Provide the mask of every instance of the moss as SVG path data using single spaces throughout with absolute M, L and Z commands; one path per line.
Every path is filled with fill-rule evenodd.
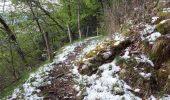
M 115 56 L 116 64 L 116 65 L 120 65 L 120 67 L 123 63 L 124 65 L 125 60 L 126 59 L 124 59 L 119 56 L 117 56 L 116 58 Z
M 90 58 L 95 57 L 98 53 L 106 50 L 107 48 L 107 47 L 111 46 L 115 46 L 114 45 L 115 42 L 111 40 L 112 41 L 104 41 L 106 42 L 98 46 L 94 49 L 92 50 L 87 54 L 86 54 L 85 58 Z
M 168 20 L 163 23 L 161 23 L 157 24 L 155 30 L 159 32 L 164 35 L 164 34 L 168 34 L 170 31 L 170 19 L 166 19 Z
M 112 41 L 107 41 L 102 44 L 98 46 L 93 50 L 91 51 L 86 55 L 85 55 L 84 59 L 88 59 L 86 60 L 81 60 L 78 62 L 79 66 L 78 71 L 79 69 L 79 73 L 88 75 L 89 76 L 97 72 L 98 71 L 98 67 L 105 63 L 112 61 L 113 61 L 113 60 L 116 56 L 120 55 L 121 52 L 131 44 L 131 41 L 130 40 L 126 40 L 121 42 L 117 45 L 115 45 L 115 42 L 111 40 Z M 106 58 L 104 57 L 104 53 L 108 53 L 106 52 L 111 52 L 108 58 Z

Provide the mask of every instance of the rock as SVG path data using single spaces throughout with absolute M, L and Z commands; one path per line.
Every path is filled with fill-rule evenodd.
M 105 52 L 104 54 L 103 52 L 103 57 L 104 59 L 108 59 L 112 54 L 111 52 Z
M 85 57 L 89 57 L 92 59 L 85 58 L 87 59 L 89 59 L 84 61 L 84 63 L 81 59 L 78 70 L 80 74 L 85 74 L 90 76 L 91 75 L 97 72 L 98 68 L 98 67 L 107 62 L 111 61 L 124 50 L 131 44 L 131 41 L 129 40 L 124 40 L 126 41 L 122 41 L 119 45 L 112 45 L 115 43 L 112 43 L 105 45 L 106 46 L 101 49 L 99 49 L 100 46 L 98 46 L 97 49 L 94 50 L 96 51 L 98 49 L 99 51 L 97 53 L 95 52 L 95 55 L 94 54 L 92 58 L 91 54 L 93 54 L 94 52 L 92 51 L 94 51 L 93 49 L 90 53 L 90 56 L 88 55 Z

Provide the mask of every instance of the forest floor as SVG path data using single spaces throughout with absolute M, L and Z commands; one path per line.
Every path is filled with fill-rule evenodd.
M 87 52 L 88 52 L 96 47 L 97 44 L 103 40 L 103 38 L 99 37 L 92 37 L 79 42 L 74 43 L 70 45 L 66 46 L 62 48 L 61 52 L 58 52 L 58 54 L 55 58 L 52 63 L 48 64 L 45 65 L 41 67 L 36 71 L 33 73 L 31 73 L 27 81 L 22 85 L 15 89 L 12 95 L 7 98 L 12 100 L 15 99 L 29 99 L 29 100 L 45 99 L 49 100 L 50 99 L 55 100 L 53 99 L 66 100 L 75 100 L 76 98 L 77 92 L 74 87 L 75 84 L 73 80 L 73 75 L 72 71 L 74 67 L 73 66 L 76 62 L 77 59 L 82 56 Z

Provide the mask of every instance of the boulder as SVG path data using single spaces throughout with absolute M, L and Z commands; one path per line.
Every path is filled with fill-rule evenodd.
M 106 43 L 104 47 L 101 48 L 103 49 L 99 49 L 100 46 L 97 47 L 98 50 L 95 49 L 95 50 L 93 50 L 86 55 L 84 59 L 88 59 L 86 60 L 82 60 L 80 61 L 78 70 L 80 74 L 86 75 L 90 75 L 89 76 L 97 72 L 98 68 L 98 67 L 107 62 L 113 61 L 113 59 L 117 56 L 131 44 L 131 41 L 130 40 L 126 40 L 121 42 L 117 45 L 113 45 L 114 43 L 107 44 L 106 46 Z M 95 51 L 95 55 L 94 56 L 94 51 Z M 89 56 L 90 58 L 90 59 L 88 58 Z

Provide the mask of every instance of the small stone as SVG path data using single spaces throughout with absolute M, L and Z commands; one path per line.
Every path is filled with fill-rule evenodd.
M 111 52 L 105 52 L 104 54 L 103 52 L 103 57 L 104 59 L 108 59 L 112 54 Z

